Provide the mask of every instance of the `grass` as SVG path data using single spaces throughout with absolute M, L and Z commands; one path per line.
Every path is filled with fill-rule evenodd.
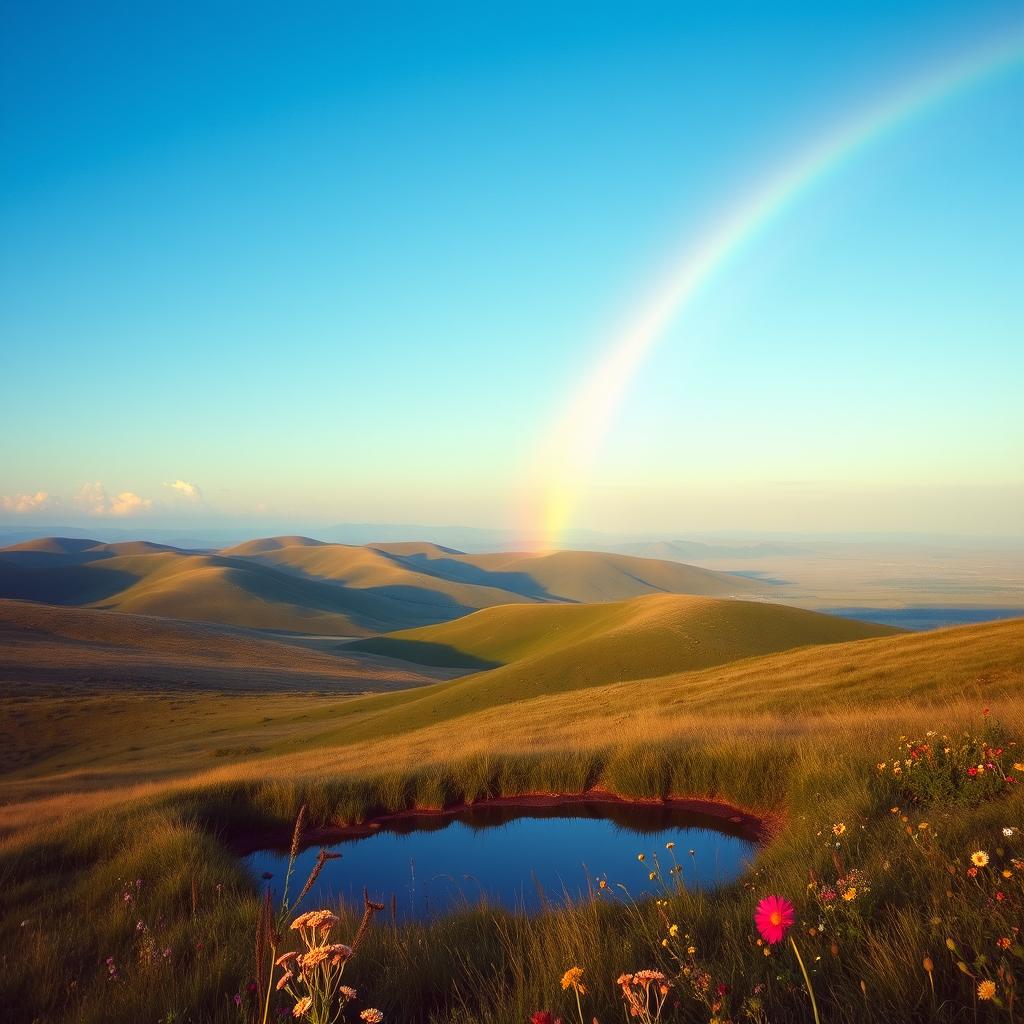
M 825 1021 L 975 1021 L 975 980 L 998 961 L 991 928 L 1004 921 L 959 867 L 976 846 L 995 851 L 1002 826 L 1024 826 L 1021 789 L 973 805 L 926 798 L 912 808 L 875 763 L 891 757 L 900 735 L 984 727 L 983 705 L 1009 734 L 1024 739 L 1024 622 L 1005 623 L 799 649 L 710 668 L 565 692 L 509 693 L 501 684 L 488 689 L 486 674 L 412 693 L 360 698 L 237 697 L 212 719 L 208 702 L 180 703 L 160 757 L 144 758 L 131 773 L 123 745 L 94 739 L 94 764 L 71 772 L 24 773 L 4 786 L 0 820 L 11 833 L 0 844 L 0 1004 L 12 1021 L 237 1021 L 250 1002 L 258 895 L 224 842 L 233 832 L 286 827 L 304 803 L 314 825 L 357 820 L 385 811 L 527 792 L 577 793 L 597 785 L 626 796 L 686 795 L 724 800 L 766 815 L 775 828 L 747 880 L 714 895 L 667 893 L 667 907 L 604 899 L 528 919 L 493 908 L 478 908 L 432 924 L 378 925 L 345 973 L 362 998 L 401 1021 L 520 1023 L 542 1007 L 568 1018 L 575 1000 L 557 984 L 564 969 L 578 963 L 589 986 L 583 1009 L 607 1024 L 622 1012 L 614 978 L 642 967 L 677 968 L 662 944 L 666 913 L 698 949 L 690 977 L 707 975 L 729 988 L 731 1014 L 740 1021 L 744 1000 L 760 998 L 771 1021 L 812 1019 L 795 964 L 756 946 L 751 914 L 757 897 L 775 891 L 798 904 L 799 937 Z M 840 933 L 806 934 L 815 921 L 807 883 L 836 877 L 831 826 L 847 825 L 840 856 L 871 878 L 871 893 Z M 259 754 L 194 761 L 190 736 L 206 715 L 213 750 L 261 746 Z M 911 840 L 890 808 L 896 801 L 930 824 L 935 848 Z M 683 1000 L 671 1020 L 708 1021 L 713 1011 L 682 987 Z M 926 954 L 934 961 L 935 998 L 922 963 Z M 977 1020 L 1007 1012 L 985 1003 Z M 152 710 L 153 722 L 169 717 L 163 705 Z M 108 981 L 111 956 L 119 977 Z
M 888 627 L 766 603 L 659 593 L 622 602 L 582 605 L 509 605 L 486 609 L 453 621 L 359 641 L 345 647 L 432 665 L 504 667 L 509 671 L 488 674 L 488 680 L 511 678 L 533 681 L 534 688 L 547 690 L 658 676 L 723 664 L 740 659 L 803 646 L 893 635 L 900 631 Z

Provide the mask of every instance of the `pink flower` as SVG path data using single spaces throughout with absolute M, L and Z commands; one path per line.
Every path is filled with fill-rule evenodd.
M 784 898 L 776 896 L 768 896 L 760 901 L 755 911 L 755 923 L 762 937 L 770 944 L 781 942 L 795 920 L 793 904 Z

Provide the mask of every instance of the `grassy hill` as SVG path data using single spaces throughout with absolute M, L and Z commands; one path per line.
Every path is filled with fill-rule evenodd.
M 813 645 L 818 658 L 822 657 L 818 645 L 846 643 L 900 634 L 891 628 L 775 605 L 674 595 L 658 595 L 625 602 L 584 606 L 510 606 L 482 611 L 451 623 L 356 642 L 348 647 L 434 665 L 496 667 L 415 693 L 394 695 L 386 704 L 386 718 L 397 718 L 387 729 L 403 729 L 485 708 L 627 680 L 650 679 L 722 665 L 767 654 Z M 368 713 L 385 704 L 366 705 Z
M 481 611 L 454 621 L 354 642 L 347 649 L 370 651 L 422 664 L 467 667 L 498 667 L 525 660 L 523 668 L 535 678 L 559 678 L 589 685 L 612 680 L 661 675 L 800 646 L 893 635 L 897 629 L 771 604 L 660 593 L 627 601 L 584 605 L 507 605 Z
M 509 603 L 611 601 L 650 593 L 749 594 L 749 581 L 675 563 L 587 552 L 561 552 L 545 556 L 513 554 L 471 556 L 430 544 L 359 546 L 328 544 L 302 537 L 275 537 L 254 541 L 218 552 L 189 551 L 145 542 L 106 544 L 81 539 L 49 538 L 0 549 L 0 597 L 307 634 L 362 636 L 448 621 L 476 610 Z
M 415 686 L 436 680 L 437 675 L 372 656 L 348 653 L 326 653 L 274 641 L 247 630 L 156 617 L 52 606 L 0 599 L 0 684 L 7 692 L 34 693 L 59 687 L 64 692 L 160 689 L 238 691 L 322 691 L 344 693 Z

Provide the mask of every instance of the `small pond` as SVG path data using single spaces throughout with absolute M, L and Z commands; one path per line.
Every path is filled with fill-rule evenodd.
M 634 897 L 661 891 L 647 876 L 656 854 L 666 875 L 676 859 L 687 887 L 707 891 L 737 879 L 755 854 L 754 820 L 697 813 L 668 806 L 602 802 L 574 802 L 544 806 L 513 805 L 468 807 L 442 814 L 406 814 L 383 819 L 361 832 L 331 836 L 325 844 L 342 858 L 329 861 L 303 904 L 303 909 L 347 903 L 361 908 L 363 886 L 401 920 L 425 919 L 481 902 L 533 913 L 543 906 L 584 898 L 605 878 L 611 888 L 622 882 Z M 288 860 L 286 849 L 259 849 L 244 858 L 260 885 L 269 885 L 276 902 L 280 896 Z M 302 886 L 316 860 L 320 846 L 312 846 L 300 852 L 290 888 L 293 896 Z

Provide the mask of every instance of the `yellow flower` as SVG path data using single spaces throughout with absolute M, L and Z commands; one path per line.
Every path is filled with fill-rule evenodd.
M 978 998 L 982 1000 L 991 1000 L 995 995 L 997 990 L 994 982 L 986 979 L 979 983 L 977 989 Z
M 599 888 L 602 889 L 606 889 L 607 887 L 607 882 L 604 878 L 599 881 Z
M 1014 770 L 1024 772 L 1024 762 L 1016 762 L 1012 765 Z
M 984 850 L 979 850 L 972 853 L 971 860 L 974 865 L 978 867 L 985 867 L 989 862 L 989 855 Z
M 926 822 L 921 822 L 918 826 L 918 830 L 926 830 L 929 828 L 929 824 Z
M 664 948 L 668 948 L 669 944 L 669 940 L 666 938 L 661 939 L 661 944 Z
M 692 945 L 687 948 L 687 953 L 690 955 L 694 955 L 696 952 L 696 947 Z
M 581 980 L 583 973 L 582 968 L 575 966 L 568 969 L 564 974 L 561 980 L 561 986 L 564 991 L 572 987 L 579 995 L 585 994 L 586 989 Z
M 856 899 L 857 895 L 857 889 L 852 886 L 846 889 L 842 896 L 844 901 L 850 902 Z
M 679 928 L 677 924 L 672 924 L 669 928 L 669 932 L 670 936 L 675 937 L 679 934 Z
M 320 946 L 312 948 L 298 957 L 298 964 L 305 970 L 310 970 L 326 959 L 332 952 L 331 947 L 325 946 Z
M 835 836 L 839 836 L 843 835 L 846 831 L 846 826 L 844 822 L 840 822 L 833 825 L 832 830 Z
M 324 910 L 313 911 L 306 915 L 305 928 L 318 929 L 325 931 L 329 931 L 339 920 L 338 916 L 329 910 L 323 909 Z
M 1012 877 L 1012 871 L 1008 869 L 1004 869 L 1002 872 L 1002 876 L 1004 879 L 1008 879 Z
M 650 873 L 649 871 L 649 880 L 653 881 L 657 878 L 657 874 L 655 871 L 651 871 Z
M 373 1008 L 367 1008 L 360 1012 L 360 1018 L 369 1024 L 379 1024 L 383 1021 L 384 1017 L 383 1013 L 379 1009 Z
M 312 1004 L 312 999 L 308 996 L 304 996 L 294 1005 L 292 1012 L 293 1017 L 299 1018 L 306 1014 Z
M 637 857 L 638 861 L 642 862 L 646 860 L 645 854 L 641 853 L 637 855 Z

